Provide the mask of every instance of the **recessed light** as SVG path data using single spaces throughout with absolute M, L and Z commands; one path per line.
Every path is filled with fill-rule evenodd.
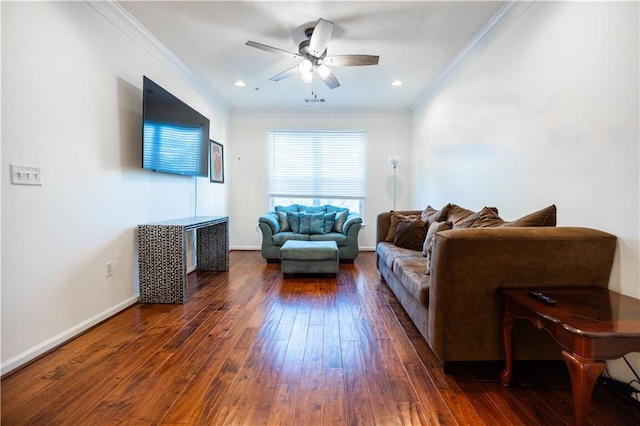
M 246 85 L 246 83 L 245 82 L 241 80 L 238 80 L 234 82 L 235 86 L 240 87 L 245 87 Z
M 392 85 L 392 86 L 396 87 L 404 85 L 403 84 L 403 82 L 399 80 L 396 80 L 391 83 Z

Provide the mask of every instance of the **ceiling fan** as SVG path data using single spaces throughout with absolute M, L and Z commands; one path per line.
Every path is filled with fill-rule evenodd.
M 327 56 L 327 45 L 331 36 L 334 23 L 320 18 L 314 27 L 305 29 L 306 39 L 299 44 L 298 53 L 290 52 L 282 49 L 251 41 L 247 41 L 245 45 L 269 52 L 283 55 L 303 60 L 299 64 L 270 78 L 271 81 L 279 81 L 299 71 L 302 81 L 311 83 L 315 71 L 329 88 L 334 89 L 340 86 L 339 81 L 327 65 L 344 66 L 354 66 L 377 65 L 379 60 L 379 56 L 369 55 L 345 55 Z

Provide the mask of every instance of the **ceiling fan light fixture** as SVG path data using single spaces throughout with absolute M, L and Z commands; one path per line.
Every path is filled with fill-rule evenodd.
M 326 80 L 331 74 L 331 70 L 325 65 L 324 64 L 320 64 L 317 68 L 318 73 L 322 79 L 322 80 Z
M 313 78 L 313 73 L 312 71 L 308 71 L 310 72 L 301 73 L 301 80 L 306 83 L 311 83 Z
M 313 68 L 313 63 L 308 59 L 304 59 L 298 66 L 298 70 L 300 71 L 301 75 L 304 75 L 312 72 Z
M 404 83 L 400 80 L 394 80 L 391 84 L 392 86 L 397 87 L 404 85 L 402 84 Z
M 308 59 L 304 59 L 298 66 L 298 70 L 301 76 L 301 80 L 306 83 L 311 83 L 313 78 L 314 64 Z
M 246 83 L 245 82 L 241 80 L 238 80 L 234 82 L 235 86 L 240 87 L 245 87 L 246 85 Z

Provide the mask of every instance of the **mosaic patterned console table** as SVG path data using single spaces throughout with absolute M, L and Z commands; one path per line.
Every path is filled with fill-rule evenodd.
M 197 258 L 197 270 L 228 271 L 229 256 L 228 217 L 206 216 L 191 217 L 142 225 L 138 225 L 138 253 L 140 294 L 139 303 L 187 303 L 187 252 L 186 235 L 188 231 L 196 230 Z

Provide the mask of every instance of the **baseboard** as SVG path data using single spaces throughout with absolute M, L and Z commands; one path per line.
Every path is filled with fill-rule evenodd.
M 87 330 L 132 305 L 138 302 L 138 296 L 136 295 L 116 305 L 81 323 L 29 349 L 17 355 L 3 363 L 0 368 L 0 375 L 3 376 L 19 368 L 67 342 Z
M 234 246 L 229 248 L 232 252 L 233 250 L 240 251 L 257 251 L 261 250 L 261 247 L 259 246 Z

